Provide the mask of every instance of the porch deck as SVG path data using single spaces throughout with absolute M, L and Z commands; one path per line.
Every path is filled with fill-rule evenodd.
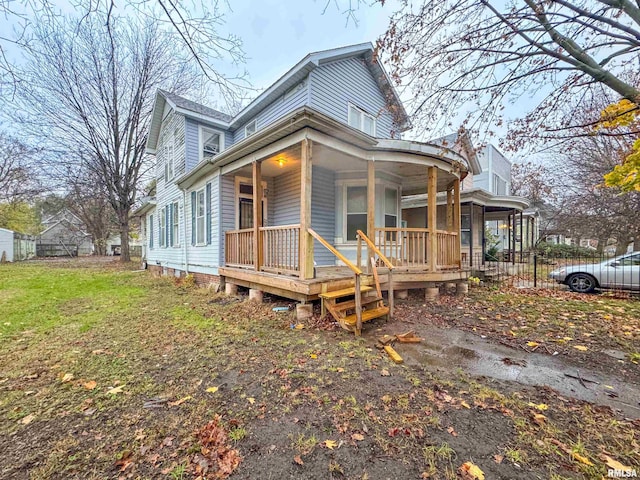
M 272 294 L 305 302 L 317 300 L 321 293 L 355 286 L 354 273 L 347 266 L 321 266 L 315 268 L 315 278 L 309 279 L 267 272 L 234 267 L 220 267 L 219 272 L 220 276 L 224 277 L 226 283 L 231 283 L 243 287 L 257 289 Z M 454 269 L 435 272 L 428 272 L 414 268 L 400 268 L 394 268 L 393 277 L 394 290 L 399 290 L 413 288 L 423 288 L 429 283 L 454 282 L 464 280 L 469 277 L 469 270 L 463 269 Z M 381 286 L 383 291 L 388 290 L 388 269 L 380 267 L 378 269 Z M 373 279 L 369 276 L 363 276 L 361 285 L 373 285 Z

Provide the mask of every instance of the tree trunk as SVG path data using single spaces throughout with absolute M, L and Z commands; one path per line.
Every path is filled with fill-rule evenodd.
M 625 237 L 618 239 L 617 239 L 615 255 L 617 256 L 622 255 L 627 252 L 627 248 L 629 244 L 629 238 L 625 236 Z
M 124 218 L 120 218 L 120 228 L 121 250 L 121 262 L 129 262 L 131 259 L 130 255 L 129 238 L 129 224 L 128 215 L 124 215 Z

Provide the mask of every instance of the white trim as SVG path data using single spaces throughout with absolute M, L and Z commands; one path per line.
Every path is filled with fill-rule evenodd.
M 207 209 L 206 200 L 206 184 L 199 189 L 195 190 L 195 214 L 194 216 L 195 220 L 194 224 L 195 232 L 195 247 L 207 246 L 206 231 L 206 215 Z M 203 222 L 202 228 L 203 230 L 203 241 L 201 242 L 198 241 L 198 235 L 199 231 L 198 226 L 198 218 L 202 218 Z M 198 212 L 200 205 L 199 200 L 199 196 L 202 192 L 203 200 L 203 212 L 202 216 L 199 216 Z
M 257 119 L 255 118 L 244 125 L 244 137 L 247 138 L 253 135 L 257 132 Z M 252 133 L 247 133 L 247 128 L 253 124 L 254 129 Z
M 235 192 L 234 196 L 235 212 L 235 229 L 239 230 L 239 202 L 240 198 L 253 199 L 253 195 L 245 194 L 240 194 L 240 184 L 251 185 L 253 188 L 253 181 L 251 178 L 235 176 Z M 267 182 L 262 180 L 263 194 L 263 225 L 267 225 L 268 213 L 268 202 L 266 193 L 267 191 Z
M 175 224 L 173 217 L 171 220 L 171 239 L 173 242 L 171 247 L 178 248 L 181 246 L 179 237 L 180 231 L 179 213 L 180 207 L 179 200 L 174 200 L 176 201 L 171 202 L 172 207 L 171 208 L 175 217 Z M 177 232 L 174 232 L 174 227 L 177 227 Z
M 352 128 L 356 128 L 364 133 L 373 137 L 376 137 L 377 129 L 377 118 L 362 108 L 351 102 L 347 102 L 347 125 Z M 349 121 L 350 113 L 352 108 L 358 112 L 360 116 L 359 126 L 355 126 L 351 125 Z M 364 118 L 366 117 L 370 118 L 373 123 L 373 132 L 371 133 L 365 131 L 364 126 Z
M 199 125 L 198 130 L 198 146 L 199 150 L 198 155 L 198 162 L 202 162 L 204 158 L 204 146 L 203 142 L 204 138 L 203 133 L 205 130 L 209 132 L 214 133 L 219 135 L 219 151 L 215 156 L 219 155 L 225 148 L 225 135 L 224 131 L 223 131 L 203 125 Z

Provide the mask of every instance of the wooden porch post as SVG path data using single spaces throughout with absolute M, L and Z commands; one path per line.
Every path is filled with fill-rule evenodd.
M 427 193 L 428 197 L 427 202 L 427 226 L 429 230 L 429 247 L 428 251 L 429 265 L 429 270 L 433 272 L 437 271 L 437 238 L 436 234 L 437 226 L 437 167 L 428 167 L 428 178 Z
M 263 245 L 260 236 L 260 229 L 263 225 L 262 199 L 263 195 L 261 169 L 261 163 L 257 161 L 252 162 L 253 192 L 253 227 L 254 231 L 253 236 L 254 270 L 259 271 L 263 262 Z
M 301 179 L 300 202 L 300 243 L 299 247 L 300 269 L 300 278 L 305 279 L 310 279 L 314 278 L 314 252 L 313 237 L 307 232 L 311 225 L 311 201 L 312 171 L 311 142 L 304 138 L 301 145 Z
M 447 190 L 446 211 L 447 231 L 452 232 L 454 224 L 453 218 L 453 195 L 452 188 L 448 186 Z
M 457 232 L 457 243 L 456 241 L 457 248 L 455 261 L 457 262 L 459 268 L 461 268 L 461 256 L 460 252 L 461 246 L 461 216 L 460 193 L 460 180 L 458 177 L 453 184 L 453 199 L 454 231 Z
M 373 161 L 368 161 L 367 164 L 367 236 L 371 241 L 375 242 L 375 169 L 375 165 Z M 370 274 L 372 270 L 371 259 L 374 256 L 373 252 L 369 246 L 367 246 L 367 270 Z

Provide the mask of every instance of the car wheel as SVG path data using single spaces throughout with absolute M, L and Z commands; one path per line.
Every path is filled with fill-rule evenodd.
M 597 285 L 596 279 L 592 276 L 588 274 L 582 273 L 576 273 L 578 274 L 573 274 L 567 279 L 567 283 L 570 289 L 575 292 L 582 293 L 590 293 L 594 291 Z

